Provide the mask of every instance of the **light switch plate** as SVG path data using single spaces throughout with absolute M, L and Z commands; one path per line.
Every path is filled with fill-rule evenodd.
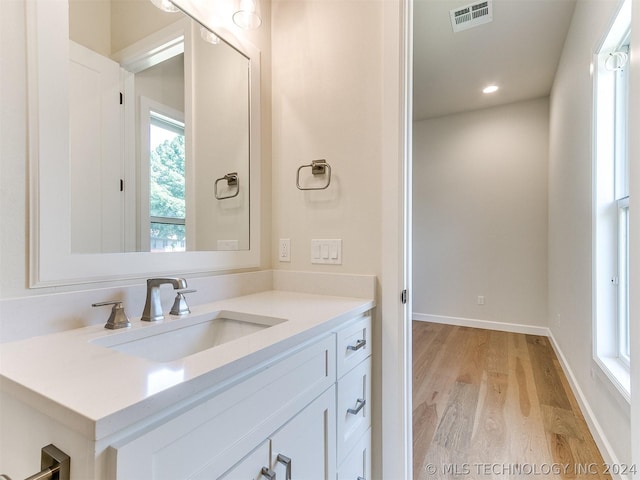
M 311 264 L 321 264 L 342 265 L 342 239 L 311 239 Z

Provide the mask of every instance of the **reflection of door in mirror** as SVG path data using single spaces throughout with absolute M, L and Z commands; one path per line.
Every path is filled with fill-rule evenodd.
M 137 251 L 165 252 L 191 250 L 248 250 L 249 245 L 249 62 L 245 56 L 215 37 L 195 22 L 187 21 L 182 13 L 166 13 L 155 8 L 149 0 L 70 0 L 69 13 L 72 50 L 71 70 L 71 223 L 72 253 L 103 253 Z M 222 200 L 214 196 L 214 182 L 232 172 L 237 173 L 238 183 L 219 182 Z
M 74 42 L 70 42 L 70 123 L 69 136 L 70 140 L 71 224 L 71 251 L 75 253 L 119 252 L 123 250 L 124 220 L 124 199 L 122 194 L 123 166 L 119 95 L 120 67 L 117 63 Z

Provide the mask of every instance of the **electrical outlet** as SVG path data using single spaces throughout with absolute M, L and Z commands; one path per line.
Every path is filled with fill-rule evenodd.
M 239 250 L 239 241 L 237 240 L 217 240 L 217 250 L 220 251 L 235 251 Z
M 480 305 L 484 305 L 485 303 L 485 297 L 481 295 L 477 297 L 477 304 Z
M 280 239 L 279 242 L 279 261 L 282 262 L 289 262 L 291 261 L 290 254 L 290 239 Z

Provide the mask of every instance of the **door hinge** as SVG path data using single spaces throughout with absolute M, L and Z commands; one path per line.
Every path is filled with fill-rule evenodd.
M 402 304 L 406 304 L 407 302 L 407 296 L 408 294 L 406 289 L 404 289 L 401 293 L 401 300 Z

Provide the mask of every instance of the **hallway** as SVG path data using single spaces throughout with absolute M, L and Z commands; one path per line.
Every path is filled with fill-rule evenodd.
M 550 479 L 554 478 L 603 479 L 612 477 L 604 472 L 603 461 L 548 339 L 544 337 L 413 321 L 413 414 L 414 480 L 459 478 L 478 479 Z

